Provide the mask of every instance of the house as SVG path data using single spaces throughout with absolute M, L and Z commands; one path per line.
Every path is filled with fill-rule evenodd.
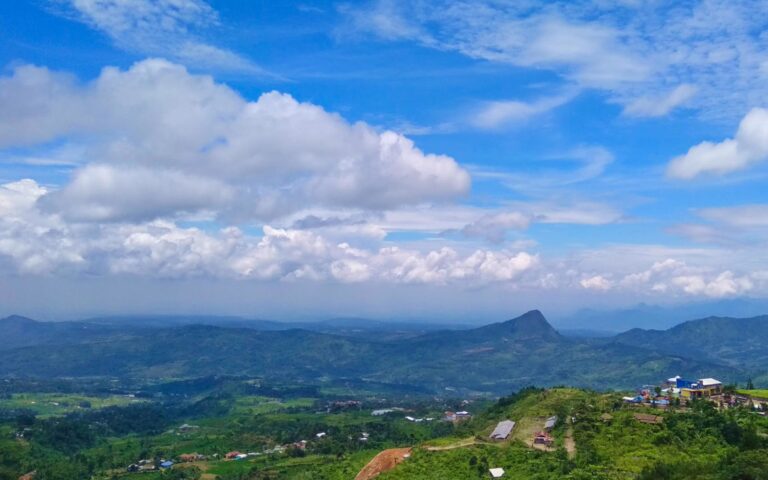
M 320 432 L 315 435 L 318 439 L 325 437 L 327 435 L 326 432 Z
M 680 394 L 682 398 L 689 399 L 697 399 L 722 394 L 722 382 L 713 378 L 704 378 L 695 382 L 679 379 L 678 378 L 676 387 L 680 389 Z
M 555 442 L 551 436 L 548 432 L 544 431 L 540 431 L 535 434 L 534 439 L 534 444 L 538 444 L 548 446 L 550 446 Z
M 677 381 L 683 378 L 678 375 L 677 376 L 669 378 L 664 384 L 664 386 L 668 388 L 673 387 L 677 387 Z
M 493 440 L 505 440 L 508 438 L 515 426 L 515 422 L 510 420 L 505 420 L 500 422 L 499 422 L 493 431 L 490 435 L 489 438 Z
M 178 431 L 182 433 L 187 433 L 200 428 L 199 427 L 199 426 L 194 425 L 190 425 L 186 423 L 178 427 Z
M 446 411 L 443 417 L 445 421 L 450 421 L 455 423 L 458 422 L 471 419 L 472 415 L 469 412 L 465 411 L 454 412 L 450 411 Z
M 634 414 L 634 418 L 638 421 L 642 423 L 651 424 L 661 424 L 663 421 L 663 417 L 655 415 L 647 414 L 642 414 L 638 413 Z
M 629 396 L 622 397 L 622 400 L 626 403 L 635 403 L 640 404 L 638 403 L 643 403 L 644 399 L 645 398 L 640 395 L 638 395 L 634 397 L 627 397 Z
M 237 460 L 243 460 L 247 458 L 248 456 L 248 455 L 244 453 L 239 453 L 241 454 L 236 455 L 234 459 Z
M 174 463 L 171 461 L 169 460 L 167 460 L 160 463 L 160 468 L 163 469 L 168 469 L 172 467 Z
M 178 458 L 180 462 L 184 463 L 188 462 L 192 462 L 202 460 L 205 458 L 203 455 L 195 453 L 190 453 L 192 454 L 180 454 Z
M 492 478 L 502 478 L 505 472 L 503 468 L 492 468 L 488 470 Z
M 242 453 L 238 451 L 230 451 L 232 452 L 228 452 L 225 456 L 226 459 L 234 459 L 239 455 Z
M 544 430 L 547 431 L 551 431 L 556 425 L 558 420 L 558 416 L 552 416 L 547 419 L 544 425 Z
M 708 396 L 714 395 L 722 393 L 723 383 L 713 378 L 706 378 L 698 380 L 701 389 L 706 391 Z

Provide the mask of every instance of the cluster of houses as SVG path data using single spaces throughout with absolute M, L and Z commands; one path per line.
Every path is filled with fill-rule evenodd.
M 708 400 L 716 404 L 721 408 L 727 408 L 745 405 L 750 406 L 759 414 L 764 415 L 768 409 L 768 398 L 762 398 L 752 395 L 746 395 L 731 391 L 726 391 L 722 382 L 714 378 L 703 378 L 695 380 L 688 380 L 676 375 L 666 380 L 660 385 L 646 385 L 637 390 L 636 395 L 623 397 L 625 403 L 640 405 L 650 405 L 655 407 L 664 408 L 668 407 L 672 402 L 683 405 L 692 400 Z
M 174 465 L 174 461 L 162 459 L 158 461 L 147 459 L 143 459 L 135 463 L 128 466 L 127 469 L 128 472 L 150 472 L 158 470 L 165 470 L 170 468 Z
M 541 430 L 535 433 L 533 441 L 534 445 L 543 445 L 547 447 L 551 446 L 554 442 L 552 435 L 552 431 L 558 423 L 558 416 L 551 416 L 545 420 Z M 499 422 L 490 434 L 489 439 L 493 441 L 505 441 L 509 439 L 515 428 L 517 422 L 507 419 Z M 504 468 L 491 468 L 489 472 L 492 478 L 502 478 L 505 473 Z
M 465 411 L 459 411 L 455 412 L 451 411 L 445 411 L 443 419 L 446 421 L 456 423 L 468 420 L 472 418 L 472 416 L 469 412 Z
M 656 385 L 646 385 L 637 390 L 636 396 L 629 396 L 623 397 L 624 402 L 634 404 L 652 404 L 659 407 L 665 407 L 669 405 L 671 401 L 680 401 L 685 402 L 697 399 L 718 399 L 723 393 L 723 383 L 717 379 L 711 378 L 704 378 L 696 380 L 688 380 L 679 376 L 675 376 L 666 380 L 660 386 Z
M 549 447 L 555 442 L 551 434 L 552 431 L 556 425 L 558 420 L 558 416 L 552 416 L 547 419 L 544 424 L 543 430 L 539 431 L 535 434 L 533 443 L 537 445 L 541 445 Z
M 467 411 L 445 411 L 442 418 L 443 421 L 457 423 L 471 419 L 472 415 Z M 371 416 L 381 416 L 397 412 L 408 412 L 405 409 L 397 407 L 392 407 L 390 408 L 376 409 L 371 412 Z M 436 420 L 434 417 L 415 417 L 411 415 L 407 415 L 403 418 L 410 422 L 418 423 L 429 422 Z

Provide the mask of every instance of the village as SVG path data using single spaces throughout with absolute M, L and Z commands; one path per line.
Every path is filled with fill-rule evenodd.
M 730 408 L 738 406 L 751 406 L 756 413 L 765 414 L 768 409 L 768 399 L 751 393 L 746 390 L 741 391 L 732 385 L 725 385 L 720 381 L 714 378 L 705 378 L 694 380 L 689 380 L 677 375 L 666 380 L 658 385 L 645 385 L 638 388 L 634 396 L 626 396 L 622 399 L 626 404 L 664 409 L 672 407 L 685 407 L 693 401 L 702 400 L 710 402 L 719 408 Z
M 693 402 L 709 402 L 719 409 L 746 407 L 759 415 L 765 415 L 768 410 L 768 399 L 745 393 L 714 378 L 705 378 L 689 380 L 677 375 L 654 385 L 643 385 L 637 388 L 633 395 L 617 397 L 617 408 L 639 409 L 631 416 L 637 422 L 647 424 L 660 424 L 665 420 L 661 413 L 666 410 L 687 411 Z M 573 424 L 579 419 L 569 416 L 562 418 L 550 411 L 549 415 L 504 418 L 496 423 L 485 436 L 478 436 L 465 442 L 446 447 L 423 447 L 430 452 L 482 444 L 496 444 L 501 446 L 505 443 L 522 441 L 529 448 L 549 453 L 563 446 L 570 458 L 575 455 L 576 447 L 573 437 Z M 150 472 L 170 469 L 178 465 L 218 461 L 227 462 L 242 462 L 257 457 L 275 455 L 302 456 L 330 434 L 325 431 L 318 431 L 306 439 L 298 439 L 292 442 L 268 447 L 257 451 L 235 450 L 205 455 L 197 453 L 183 453 L 171 458 L 142 459 L 128 466 L 126 472 Z M 465 410 L 448 410 L 439 414 L 416 416 L 414 410 L 396 406 L 368 409 L 368 415 L 375 417 L 390 416 L 401 421 L 417 424 L 433 422 L 447 422 L 457 426 L 474 418 L 472 412 Z M 410 458 L 413 447 L 384 450 L 371 461 L 356 478 L 365 480 L 374 477 L 383 472 Z M 366 412 L 361 402 L 356 400 L 332 401 L 321 413 L 349 411 Z M 505 478 L 505 465 L 489 466 L 486 473 L 491 478 Z M 196 432 L 200 426 L 184 424 L 175 429 L 177 435 L 186 435 Z M 369 443 L 370 432 L 360 431 L 357 436 L 350 436 L 362 445 Z M 613 414 L 605 412 L 601 415 L 602 422 L 611 422 Z M 470 407 L 472 400 L 464 400 L 456 405 Z M 651 411 L 658 408 L 658 414 Z

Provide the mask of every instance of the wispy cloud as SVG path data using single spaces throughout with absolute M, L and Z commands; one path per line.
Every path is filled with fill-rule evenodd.
M 623 112 L 625 115 L 639 117 L 658 117 L 666 115 L 677 107 L 683 105 L 694 97 L 697 90 L 695 86 L 688 84 L 682 84 L 675 88 L 667 94 L 659 96 L 648 96 L 635 99 L 629 102 L 625 107 Z
M 660 2 L 499 2 L 490 0 L 470 2 L 439 0 L 375 0 L 363 5 L 344 9 L 347 20 L 343 30 L 367 33 L 388 41 L 413 41 L 430 48 L 457 52 L 472 58 L 539 70 L 549 70 L 560 76 L 568 83 L 605 92 L 611 101 L 624 106 L 628 116 L 661 116 L 682 105 L 696 109 L 709 117 L 732 118 L 761 102 L 768 94 L 768 53 L 763 47 L 764 16 L 756 13 L 763 8 L 748 0 L 664 3 Z
M 52 11 L 85 24 L 109 37 L 118 48 L 141 55 L 160 56 L 178 61 L 192 67 L 257 74 L 266 73 L 262 68 L 249 59 L 231 50 L 213 43 L 206 38 L 205 32 L 220 25 L 217 11 L 203 0 L 52 0 Z
M 555 96 L 542 98 L 531 102 L 527 102 L 515 100 L 505 100 L 488 102 L 484 103 L 470 119 L 470 124 L 475 127 L 483 129 L 493 129 L 507 124 L 527 121 L 534 117 L 544 114 L 570 101 L 575 96 L 575 92 Z

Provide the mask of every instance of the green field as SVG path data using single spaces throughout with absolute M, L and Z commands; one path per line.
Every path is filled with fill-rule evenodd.
M 748 390 L 744 389 L 740 389 L 736 392 L 745 395 L 768 399 L 768 389 L 756 389 Z
M 97 409 L 114 406 L 123 406 L 143 401 L 123 395 L 95 396 L 43 393 L 16 393 L 10 395 L 10 398 L 0 398 L 0 410 L 17 410 L 22 409 L 34 411 L 38 416 L 43 417 L 62 415 L 80 410 Z

